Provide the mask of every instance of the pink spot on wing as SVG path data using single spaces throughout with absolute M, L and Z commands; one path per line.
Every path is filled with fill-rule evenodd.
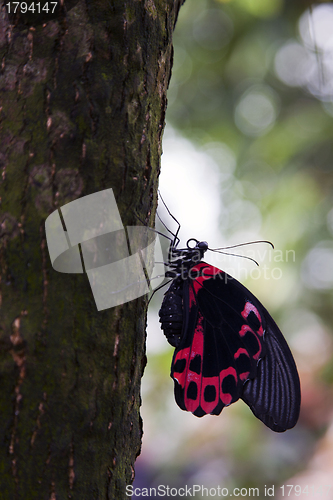
M 202 385 L 200 391 L 201 391 L 200 404 L 203 410 L 208 414 L 212 412 L 215 408 L 217 405 L 219 401 L 219 378 L 218 376 L 214 376 L 212 377 L 203 377 L 202 380 Z M 214 401 L 208 402 L 204 400 L 204 396 L 205 388 L 208 386 L 214 386 L 215 390 L 215 397 Z
M 232 367 L 228 367 L 230 368 L 225 369 L 220 372 L 220 398 L 225 405 L 229 405 L 232 401 L 233 398 L 231 394 L 223 392 L 222 387 L 223 379 L 230 375 L 232 375 L 235 379 L 236 384 L 237 386 L 237 381 L 238 379 L 236 370 Z
M 186 380 L 187 367 L 189 358 L 190 348 L 186 348 L 181 350 L 176 354 L 173 365 L 175 365 L 177 361 L 185 360 L 186 365 L 184 370 L 181 372 L 176 372 L 174 369 L 173 374 L 173 378 L 179 383 L 182 388 L 184 388 Z
M 259 359 L 260 354 L 262 350 L 261 342 L 256 334 L 251 328 L 249 325 L 242 325 L 240 332 L 239 330 L 239 334 L 242 338 L 243 337 L 249 332 L 254 336 L 257 341 L 258 345 L 258 350 L 252 357 L 257 360 Z
M 200 403 L 202 376 L 202 362 L 204 338 L 203 324 L 203 315 L 199 312 L 198 314 L 197 323 L 195 328 L 192 342 L 190 347 L 186 349 L 186 366 L 180 381 L 174 375 L 174 377 L 184 389 L 184 402 L 187 410 L 193 412 L 197 409 Z M 201 360 L 200 373 L 196 373 L 190 369 L 190 362 L 197 356 L 199 356 Z M 188 398 L 187 395 L 188 388 L 191 382 L 195 383 L 197 387 L 197 396 L 195 400 Z
M 238 359 L 241 354 L 244 354 L 249 357 L 249 355 L 246 349 L 244 348 L 239 348 L 234 355 L 234 359 Z
M 241 313 L 242 317 L 247 320 L 248 317 L 251 312 L 253 312 L 256 316 L 258 319 L 260 323 L 260 326 L 257 332 L 258 335 L 262 336 L 263 334 L 262 320 L 258 310 L 251 302 L 247 301 L 245 305 L 244 309 Z
M 239 348 L 234 355 L 234 359 L 238 359 L 241 354 L 245 354 L 248 358 L 250 358 L 249 354 L 246 349 L 242 348 Z M 248 371 L 246 372 L 239 373 L 239 378 L 243 381 L 247 379 L 249 375 L 250 372 Z
M 254 312 L 258 319 L 261 321 L 261 319 L 259 313 L 257 309 L 251 302 L 247 301 L 245 305 L 244 309 L 241 314 L 246 319 L 252 311 L 253 312 Z
M 254 332 L 250 326 L 245 324 L 243 324 L 240 331 L 239 332 L 240 336 L 242 337 L 246 335 L 246 333 L 251 332 L 253 335 L 254 333 Z

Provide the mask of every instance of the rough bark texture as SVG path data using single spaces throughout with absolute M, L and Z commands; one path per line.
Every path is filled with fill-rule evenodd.
M 0 356 L 0 486 L 2 499 L 78 499 L 82 500 L 126 498 L 125 487 L 133 478 L 133 466 L 140 449 L 142 430 L 140 415 L 140 382 L 145 362 L 145 300 L 141 299 L 109 310 L 97 312 L 86 275 L 61 274 L 52 269 L 46 245 L 44 225 L 46 217 L 57 208 L 76 198 L 108 188 L 113 188 L 124 226 L 138 224 L 135 214 L 151 224 L 156 206 L 156 193 L 166 101 L 166 93 L 172 62 L 172 32 L 182 0 L 81 0 L 61 3 L 54 15 L 12 14 L 8 17 L 5 2 L 1 2 L 0 34 L 1 68 L 0 154 L 1 174 L 0 251 L 1 279 Z

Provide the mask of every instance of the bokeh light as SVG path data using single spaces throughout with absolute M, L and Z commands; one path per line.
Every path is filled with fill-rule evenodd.
M 332 31 L 333 15 L 333 5 L 324 3 L 315 6 L 307 11 L 300 17 L 298 25 L 299 33 L 299 40 L 290 40 L 284 44 L 276 54 L 275 65 L 276 73 L 281 80 L 288 85 L 295 86 L 304 86 L 314 95 L 324 101 L 330 101 L 333 97 L 333 85 L 332 81 L 333 73 L 333 35 Z
M 277 435 L 258 421 L 242 401 L 224 409 L 219 417 L 207 416 L 201 419 L 180 410 L 174 401 L 170 367 L 173 352 L 160 329 L 158 314 L 164 291 L 157 292 L 149 307 L 147 348 L 148 362 L 143 379 L 143 403 L 142 412 L 144 431 L 142 453 L 136 464 L 137 484 L 143 486 L 165 484 L 182 486 L 201 483 L 210 488 L 219 485 L 229 487 L 258 487 L 263 499 L 265 486 L 275 486 L 274 498 L 282 498 L 283 484 L 317 486 L 331 475 L 333 460 L 333 320 L 332 311 L 333 289 L 333 93 L 332 89 L 333 75 L 333 6 L 331 1 L 310 6 L 304 2 L 253 0 L 191 0 L 182 6 L 174 36 L 175 60 L 168 97 L 167 127 L 164 135 L 160 191 L 171 212 L 181 224 L 181 246 L 191 237 L 207 241 L 214 248 L 261 239 L 273 241 L 275 249 L 260 244 L 238 248 L 233 252 L 254 258 L 260 265 L 239 257 L 207 253 L 204 259 L 238 278 L 262 301 L 280 326 L 293 352 L 300 374 L 302 389 L 302 408 L 299 422 L 294 429 Z M 164 222 L 174 232 L 175 224 L 160 203 L 158 210 Z M 289 496 L 303 498 L 307 494 L 293 490 Z M 319 498 L 317 488 L 309 498 Z
M 278 112 L 278 98 L 274 91 L 267 86 L 253 86 L 244 93 L 240 98 L 235 109 L 235 121 L 237 126 L 245 135 L 254 136 L 258 136 L 268 132 L 274 125 Z
M 302 279 L 306 287 L 320 290 L 321 289 L 333 289 L 333 242 L 326 241 L 328 242 L 321 242 L 307 254 L 304 260 L 302 268 Z

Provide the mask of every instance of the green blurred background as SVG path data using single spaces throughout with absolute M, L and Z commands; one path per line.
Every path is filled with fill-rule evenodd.
M 169 376 L 173 349 L 168 344 L 158 324 L 158 312 L 164 291 L 155 295 L 150 307 L 147 345 L 148 361 L 143 380 L 142 411 L 144 430 L 142 453 L 137 462 L 134 486 L 139 488 L 166 485 L 178 488 L 195 484 L 211 488 L 259 488 L 259 498 L 265 498 L 265 487 L 275 486 L 274 497 L 333 499 L 333 335 L 332 309 L 333 287 L 333 148 L 333 6 L 331 2 L 311 4 L 300 0 L 187 0 L 181 10 L 174 36 L 174 67 L 168 95 L 167 127 L 164 137 L 160 190 L 171 211 L 181 223 L 182 246 L 191 237 L 207 240 L 212 248 L 259 239 L 268 239 L 274 243 L 275 251 L 262 244 L 243 247 L 240 253 L 256 258 L 261 267 L 238 257 L 218 256 L 218 262 L 208 254 L 206 259 L 239 279 L 263 302 L 280 326 L 294 354 L 301 378 L 302 404 L 300 420 L 295 429 L 276 435 L 256 419 L 242 401 L 224 409 L 219 417 L 207 416 L 201 419 L 180 410 L 173 399 L 173 383 Z M 160 206 L 160 215 L 172 230 L 175 226 Z M 295 486 L 283 490 L 282 484 Z M 196 498 L 211 498 L 197 493 Z

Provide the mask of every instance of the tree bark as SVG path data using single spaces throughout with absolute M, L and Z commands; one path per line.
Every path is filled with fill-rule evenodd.
M 124 226 L 137 225 L 139 217 L 151 225 L 154 219 L 166 101 L 166 93 L 172 65 L 172 33 L 182 0 L 86 0 L 58 2 L 54 13 L 8 13 L 9 7 L 1 0 L 0 47 L 2 64 L 0 76 L 1 99 L 0 124 L 1 201 L 0 226 L 1 301 L 0 334 L 0 478 L 1 498 L 12 499 L 126 499 L 125 486 L 133 480 L 135 459 L 140 451 L 142 428 L 140 414 L 140 381 L 145 363 L 145 320 L 146 300 L 142 298 L 108 310 L 97 312 L 86 274 L 61 274 L 52 269 L 45 239 L 45 220 L 50 213 L 74 199 L 109 188 L 113 189 Z

